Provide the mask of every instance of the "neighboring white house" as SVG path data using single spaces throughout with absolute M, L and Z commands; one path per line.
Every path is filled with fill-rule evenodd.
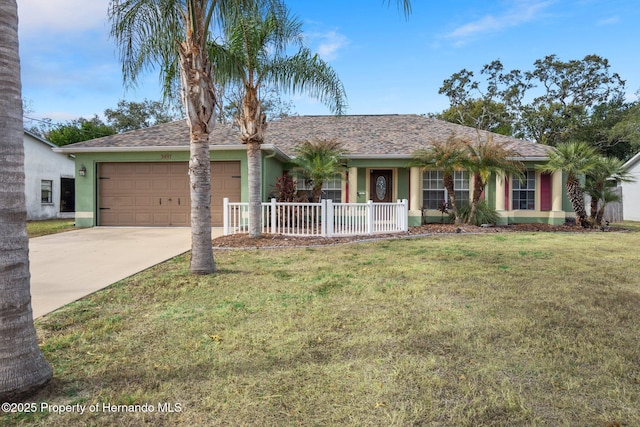
M 640 152 L 624 164 L 624 168 L 635 177 L 636 181 L 634 182 L 621 183 L 622 188 L 623 206 L 623 212 L 624 220 L 640 221 Z
M 23 139 L 24 151 L 25 190 L 27 214 L 27 220 L 39 220 L 57 218 L 74 218 L 75 204 L 75 161 L 66 154 L 52 152 L 55 145 L 25 130 Z

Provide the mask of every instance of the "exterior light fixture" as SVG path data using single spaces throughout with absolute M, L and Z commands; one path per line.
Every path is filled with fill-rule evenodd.
M 86 176 L 86 172 L 87 170 L 85 166 L 83 165 L 82 165 L 79 170 L 79 175 L 83 177 Z

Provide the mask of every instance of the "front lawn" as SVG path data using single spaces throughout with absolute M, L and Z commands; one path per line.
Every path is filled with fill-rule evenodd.
M 78 404 L 72 413 L 16 414 L 0 418 L 5 425 L 186 426 L 413 426 L 640 426 L 640 272 L 638 232 L 603 233 L 513 233 L 433 236 L 424 238 L 301 249 L 215 251 L 219 274 L 210 277 L 190 276 L 187 256 L 174 259 L 36 321 L 44 352 L 56 375 L 47 389 L 32 400 L 40 405 Z M 76 413 L 84 404 L 85 414 Z
M 27 224 L 27 233 L 29 238 L 37 237 L 52 234 L 73 230 L 75 225 L 75 219 L 54 219 L 52 220 L 28 221 Z

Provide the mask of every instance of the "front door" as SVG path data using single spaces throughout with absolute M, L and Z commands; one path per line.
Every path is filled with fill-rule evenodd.
M 370 193 L 370 198 L 373 202 L 382 203 L 388 203 L 392 202 L 393 193 L 392 178 L 393 175 L 391 170 L 371 170 Z

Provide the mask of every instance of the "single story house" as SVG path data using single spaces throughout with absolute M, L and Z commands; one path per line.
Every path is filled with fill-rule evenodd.
M 638 153 L 625 163 L 623 167 L 635 178 L 635 182 L 623 182 L 619 184 L 622 188 L 623 206 L 623 216 L 624 220 L 640 221 L 640 153 Z
M 300 141 L 316 139 L 337 139 L 346 151 L 346 171 L 342 177 L 325 183 L 325 196 L 342 203 L 384 202 L 405 199 L 409 201 L 409 225 L 418 225 L 423 221 L 439 222 L 441 218 L 440 205 L 447 198 L 439 171 L 424 171 L 410 164 L 415 150 L 428 147 L 431 141 L 448 139 L 451 135 L 473 139 L 478 137 L 475 129 L 418 115 L 351 115 L 347 116 L 291 116 L 269 123 L 262 148 L 263 200 L 268 200 L 278 177 L 290 169 L 295 147 Z M 189 189 L 187 171 L 189 152 L 189 130 L 184 120 L 60 147 L 58 152 L 76 155 L 76 173 L 81 176 L 76 182 L 76 225 L 83 227 L 106 225 L 139 226 L 187 226 L 189 222 Z M 517 151 L 527 168 L 526 179 L 521 181 L 512 177 L 492 176 L 485 190 L 485 200 L 500 213 L 502 224 L 529 222 L 560 224 L 574 214 L 565 193 L 562 173 L 545 174 L 535 170 L 535 165 L 547 160 L 548 146 L 495 134 L 494 140 L 504 142 Z M 223 198 L 238 202 L 248 202 L 248 187 L 246 147 L 240 142 L 238 130 L 220 125 L 210 134 L 210 153 L 212 165 L 212 226 L 221 226 L 223 219 Z M 466 172 L 456 173 L 456 190 L 459 200 L 472 197 L 473 183 Z M 305 186 L 300 179 L 299 188 Z
M 71 155 L 52 151 L 57 146 L 28 131 L 24 131 L 23 141 L 24 151 L 25 195 L 28 220 L 41 220 L 57 218 L 74 218 L 75 181 L 75 162 Z

